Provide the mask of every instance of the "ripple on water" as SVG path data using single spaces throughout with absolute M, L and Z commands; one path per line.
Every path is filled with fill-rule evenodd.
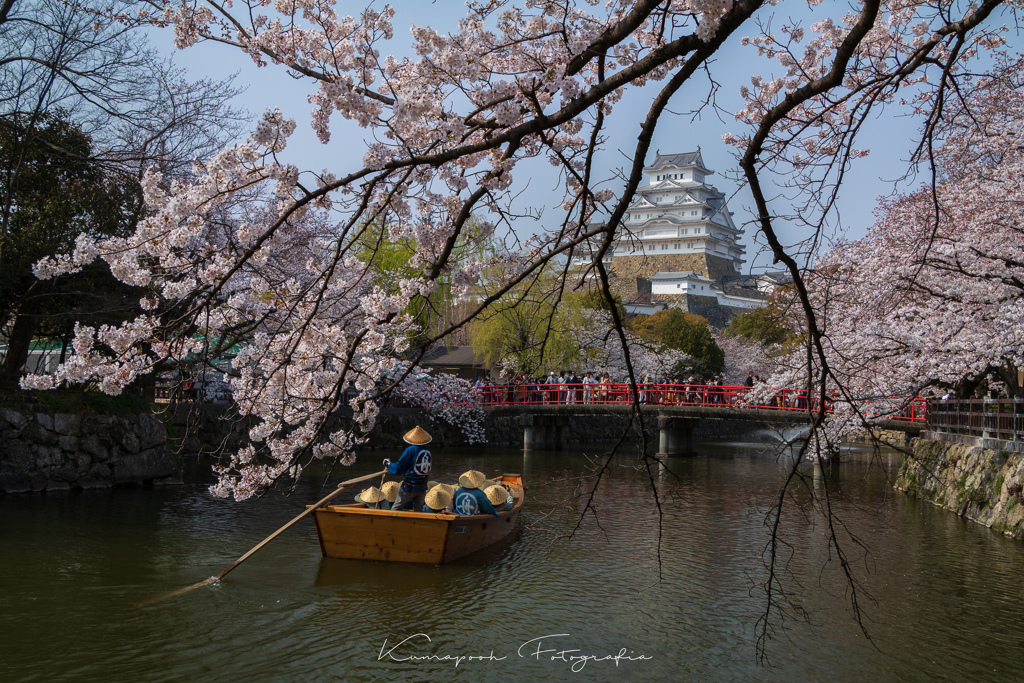
M 716 449 L 705 456 L 671 461 L 653 474 L 662 513 L 654 505 L 647 473 L 613 466 L 585 516 L 587 469 L 578 454 L 449 454 L 438 458 L 438 479 L 451 480 L 467 469 L 522 471 L 530 488 L 520 528 L 511 538 L 459 562 L 441 567 L 322 559 L 311 522 L 292 529 L 216 585 L 140 609 L 138 603 L 213 575 L 322 494 L 312 483 L 289 498 L 274 496 L 242 504 L 211 499 L 201 485 L 163 490 L 119 490 L 78 495 L 0 498 L 0 631 L 6 679 L 137 681 L 336 680 L 578 680 L 564 663 L 516 655 L 518 646 L 531 638 L 564 633 L 551 644 L 599 655 L 625 649 L 653 657 L 649 662 L 587 664 L 588 677 L 636 680 L 894 680 L 1014 679 L 1022 646 L 1015 627 L 1024 620 L 1021 582 L 1022 546 L 939 510 L 892 494 L 880 473 L 856 462 L 835 467 L 824 481 L 810 479 L 787 500 L 782 523 L 781 586 L 810 622 L 774 620 L 769 649 L 774 669 L 753 665 L 757 620 L 765 610 L 765 516 L 776 498 L 781 467 L 764 449 Z M 864 541 L 867 551 L 841 536 L 857 575 L 872 646 L 849 616 L 849 594 L 825 535 L 826 525 L 806 493 L 826 484 L 849 533 Z M 382 648 L 409 636 L 409 654 L 506 656 L 500 663 L 377 661 Z

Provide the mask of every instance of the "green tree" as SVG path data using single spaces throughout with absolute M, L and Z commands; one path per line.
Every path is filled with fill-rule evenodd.
M 786 313 L 785 309 L 780 305 L 777 298 L 773 297 L 765 307 L 741 314 L 733 318 L 723 332 L 728 335 L 742 337 L 746 339 L 766 346 L 781 345 L 788 346 L 800 341 L 800 336 L 794 332 L 792 320 Z
M 392 239 L 384 221 L 378 220 L 365 226 L 357 236 L 354 252 L 357 257 L 371 266 L 375 283 L 390 294 L 398 294 L 401 280 L 423 276 L 423 267 L 414 267 L 410 262 L 417 250 L 413 238 Z M 415 321 L 419 331 L 411 342 L 415 346 L 435 337 L 464 314 L 471 302 L 454 297 L 450 275 L 446 271 L 434 280 L 437 288 L 429 294 L 415 296 L 405 310 Z M 491 241 L 489 226 L 471 217 L 457 244 L 453 248 L 452 260 L 456 263 L 469 259 L 484 260 L 496 250 Z M 459 329 L 446 340 L 453 344 L 469 343 L 470 337 L 468 330 Z
M 592 327 L 592 310 L 601 310 L 606 303 L 597 293 L 588 290 L 564 292 L 560 287 L 561 279 L 554 273 L 543 270 L 539 275 L 524 282 L 490 305 L 472 325 L 472 344 L 488 364 L 497 364 L 504 361 L 515 371 L 529 375 L 575 369 L 581 371 L 593 354 L 593 349 L 583 348 L 578 332 Z M 499 272 L 490 277 L 495 284 L 504 282 Z
M 545 368 L 545 348 L 549 343 L 551 324 L 554 314 L 555 299 L 543 286 L 538 278 L 521 284 L 487 307 L 481 316 L 471 325 L 472 344 L 488 366 L 506 362 L 513 371 L 533 374 Z
M 669 308 L 648 316 L 636 316 L 629 321 L 629 327 L 635 334 L 652 342 L 664 344 L 666 347 L 683 351 L 692 358 L 692 362 L 680 363 L 674 370 L 676 375 L 695 375 L 706 378 L 719 374 L 724 370 L 724 353 L 714 340 L 707 319 L 673 308 Z
M 68 300 L 88 282 L 93 295 L 98 293 L 96 278 L 104 279 L 104 268 L 92 269 L 72 279 L 37 281 L 32 271 L 33 264 L 44 256 L 72 251 L 78 234 L 94 236 L 123 234 L 133 228 L 141 207 L 141 194 L 135 180 L 115 173 L 93 161 L 90 138 L 71 122 L 60 116 L 46 116 L 43 121 L 32 126 L 15 126 L 6 121 L 0 128 L 0 322 L 5 326 L 8 348 L 2 367 L 3 376 L 8 383 L 16 380 L 26 360 L 34 336 L 42 323 L 59 309 L 55 304 L 60 296 L 69 314 L 77 312 Z M 125 288 L 108 279 L 109 288 L 122 292 Z

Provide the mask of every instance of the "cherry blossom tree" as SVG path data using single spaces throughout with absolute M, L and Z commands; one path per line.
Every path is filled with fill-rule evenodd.
M 904 401 L 889 401 L 890 397 L 911 398 L 928 386 L 970 384 L 991 374 L 1017 392 L 1017 369 L 1024 361 L 1024 332 L 1018 322 L 1024 312 L 1024 250 L 1021 183 L 1024 178 L 1024 109 L 1022 103 L 1021 58 L 1000 58 L 987 74 L 961 81 L 957 98 L 945 106 L 941 121 L 934 127 L 929 170 L 935 177 L 916 189 L 881 202 L 877 221 L 864 239 L 839 244 L 820 260 L 807 282 L 828 343 L 827 363 L 835 384 L 852 411 L 883 419 L 903 407 Z
M 747 379 L 749 372 L 763 378 L 780 371 L 774 359 L 773 349 L 751 340 L 736 335 L 720 334 L 715 337 L 716 342 L 725 354 L 725 384 L 733 386 L 742 386 Z
M 78 329 L 74 358 L 57 380 L 94 380 L 114 394 L 159 361 L 195 352 L 199 346 L 246 339 L 233 384 L 236 401 L 262 416 L 252 449 L 223 471 L 216 493 L 244 498 L 296 473 L 313 457 L 351 459 L 351 449 L 375 421 L 375 400 L 409 374 L 426 346 L 408 347 L 414 324 L 404 312 L 413 297 L 430 295 L 444 273 L 456 294 L 470 292 L 488 267 L 504 267 L 507 279 L 451 328 L 463 324 L 545 267 L 561 272 L 567 284 L 575 257 L 594 254 L 584 273 L 613 301 L 604 258 L 642 176 L 654 133 L 683 87 L 703 88 L 712 106 L 718 54 L 734 34 L 745 34 L 751 71 L 730 143 L 735 145 L 741 176 L 754 196 L 754 228 L 794 280 L 793 300 L 806 319 L 807 345 L 789 380 L 825 393 L 841 389 L 851 375 L 832 366 L 827 305 L 803 278 L 852 164 L 865 155 L 857 136 L 876 117 L 893 113 L 916 115 L 922 127 L 912 162 L 928 163 L 939 132 L 961 91 L 1003 46 L 1003 22 L 1017 3 L 901 0 L 864 0 L 835 14 L 835 6 L 760 0 L 527 0 L 520 6 L 504 0 L 470 1 L 456 31 L 446 34 L 425 26 L 412 27 L 411 58 L 387 55 L 399 17 L 390 6 L 342 17 L 332 0 L 285 3 L 152 0 L 119 6 L 98 21 L 142 22 L 172 28 L 180 48 L 208 40 L 245 52 L 259 65 L 284 69 L 309 83 L 313 130 L 326 142 L 338 117 L 353 121 L 367 129 L 367 150 L 325 171 L 303 170 L 280 159 L 296 124 L 273 110 L 264 115 L 249 140 L 204 160 L 192 181 L 167 185 L 155 170 L 143 182 L 151 215 L 127 238 L 79 241 L 75 250 L 38 264 L 40 278 L 68 272 L 99 257 L 125 282 L 150 288 L 146 314 L 117 328 Z M 536 159 L 550 162 L 560 171 L 565 191 L 557 218 L 516 237 L 521 247 L 481 259 L 461 258 L 486 231 L 466 229 L 471 217 L 486 213 L 492 229 L 517 230 L 513 199 Z M 386 291 L 370 277 L 372 256 L 355 254 L 363 230 L 382 220 L 391 239 L 416 243 L 409 263 L 417 274 L 400 280 L 398 293 Z M 598 182 L 598 161 L 619 102 L 644 86 L 645 107 L 617 187 Z M 780 597 L 775 561 L 785 488 L 767 522 L 772 531 L 762 644 Z M 615 305 L 607 313 L 630 380 L 639 374 Z M 357 428 L 334 432 L 326 426 L 353 388 Z M 776 232 L 779 220 L 804 226 L 806 242 L 788 248 Z M 834 528 L 828 539 L 844 571 L 853 578 L 839 534 Z M 643 444 L 644 464 L 655 486 L 653 449 Z M 821 408 L 809 415 L 816 429 L 825 423 Z M 271 464 L 256 465 L 257 451 L 269 455 Z M 412 363 L 393 375 L 399 355 Z M 800 475 L 794 464 L 785 486 Z M 829 513 L 827 492 L 817 502 Z M 859 593 L 849 594 L 856 615 Z

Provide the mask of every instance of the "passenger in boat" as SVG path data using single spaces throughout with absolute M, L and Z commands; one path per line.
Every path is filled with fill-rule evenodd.
M 498 483 L 484 489 L 484 492 L 488 500 L 494 507 L 497 512 L 511 510 L 513 506 L 513 498 L 510 492 Z
M 453 510 L 455 514 L 466 516 L 484 514 L 490 514 L 497 515 L 497 511 L 480 488 L 486 477 L 480 471 L 470 470 L 460 476 L 459 480 L 460 486 L 455 492 L 453 500 Z
M 414 510 L 413 503 L 411 499 L 401 508 L 395 507 L 394 505 L 400 490 L 400 483 L 393 481 L 389 481 L 382 484 L 381 491 L 389 503 L 390 509 L 396 510 L 400 509 L 407 510 Z
M 456 487 L 450 484 L 447 484 L 431 480 L 427 482 L 427 487 L 428 493 L 430 489 L 436 487 L 440 487 L 448 492 L 449 496 L 453 496 L 456 489 Z
M 445 486 L 436 486 L 427 491 L 425 498 L 425 503 L 421 512 L 430 513 L 441 513 L 449 510 L 452 502 L 452 496 Z
M 387 510 L 391 509 L 391 504 L 381 490 L 376 487 L 372 486 L 358 493 L 355 498 L 356 502 L 365 503 L 369 509 L 382 509 Z
M 388 458 L 382 462 L 390 475 L 402 475 L 404 478 L 393 505 L 394 509 L 403 509 L 408 501 L 412 501 L 414 510 L 422 509 L 425 501 L 426 486 L 432 463 L 431 453 L 425 446 L 431 441 L 431 437 L 421 426 L 416 426 L 404 435 L 403 440 L 410 445 L 405 449 L 397 462 L 392 463 Z

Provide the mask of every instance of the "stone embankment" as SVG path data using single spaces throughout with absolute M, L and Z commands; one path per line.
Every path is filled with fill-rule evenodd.
M 247 442 L 249 420 L 237 416 L 227 405 L 183 405 L 176 408 L 160 407 L 162 412 L 115 416 L 52 413 L 39 406 L 22 410 L 0 409 L 0 492 L 35 492 L 108 487 L 115 485 L 179 480 L 181 467 L 175 454 L 194 455 L 236 450 Z M 429 431 L 437 447 L 472 447 L 461 430 L 419 412 L 382 414 L 364 449 L 393 451 L 403 448 L 402 435 L 418 423 Z M 610 412 L 606 415 L 577 416 L 561 431 L 564 446 L 607 443 L 619 439 L 628 421 L 625 415 Z M 486 443 L 479 446 L 523 448 L 524 429 L 517 415 L 488 415 L 485 423 Z M 732 425 L 725 421 L 711 421 L 715 424 L 701 431 L 698 440 L 722 440 L 734 431 L 750 428 L 748 423 Z M 657 448 L 656 421 L 651 420 L 649 437 Z M 638 431 L 634 425 L 627 439 L 635 439 Z
M 909 455 L 905 457 L 895 483 L 897 489 L 923 499 L 966 518 L 1018 539 L 1024 538 L 1024 455 L 964 444 L 936 441 L 919 438 L 911 442 Z
M 876 443 L 896 448 L 905 448 L 913 437 L 906 432 L 895 430 L 876 429 L 872 432 L 865 431 L 853 434 L 846 437 L 845 442 L 866 445 L 875 445 Z
M 117 416 L 52 413 L 41 407 L 22 410 L 0 409 L 0 492 L 48 492 L 107 487 L 122 484 L 180 481 L 180 467 L 169 446 L 166 428 L 159 417 L 149 414 L 121 415 Z

